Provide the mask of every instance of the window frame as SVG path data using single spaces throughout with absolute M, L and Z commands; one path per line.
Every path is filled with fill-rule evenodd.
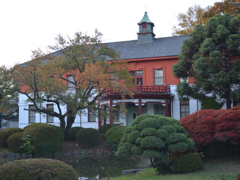
M 180 101 L 180 119 L 185 117 L 190 114 L 190 108 L 189 103 L 190 105 L 189 100 L 189 98 L 187 101 L 183 102 Z M 183 111 L 182 110 L 182 106 L 185 106 L 188 105 L 188 111 Z M 183 116 L 183 113 L 186 113 L 187 112 L 187 115 Z
M 90 111 L 88 107 L 88 122 L 96 122 L 97 116 L 97 112 L 95 109 L 95 112 L 92 108 Z M 94 121 L 89 120 L 91 119 L 90 116 L 94 116 L 94 118 L 95 116 Z
M 154 104 L 154 115 L 161 115 L 164 116 L 165 118 L 165 106 L 164 106 L 161 104 Z M 162 114 L 160 110 L 161 107 L 163 107 L 164 111 L 163 110 L 163 115 Z M 156 110 L 157 106 L 159 110 L 159 114 L 156 113 Z
M 54 117 L 49 115 L 47 115 L 46 119 L 47 117 L 46 122 L 49 123 L 54 123 Z M 48 109 L 54 110 L 54 104 L 47 104 L 46 107 Z M 52 118 L 52 122 L 49 122 L 49 118 Z M 47 107 L 50 105 L 52 105 L 52 108 Z
M 160 86 L 164 85 L 163 73 L 163 69 L 154 69 L 154 84 L 156 86 Z M 158 71 L 160 71 L 158 70 L 162 71 L 161 75 L 162 73 L 162 76 L 156 77 L 156 73 L 155 72 Z M 156 79 L 162 79 L 162 84 L 156 84 Z
M 134 78 L 134 83 L 135 87 L 137 85 L 143 85 L 143 70 L 132 70 L 134 71 L 129 71 L 129 72 Z M 138 71 L 141 71 L 142 73 L 142 75 L 137 75 Z M 138 84 L 138 79 L 141 79 L 141 84 Z M 134 75 L 130 73 L 130 72 L 134 72 Z
M 34 109 L 33 110 L 35 109 L 35 106 L 33 105 L 29 105 L 29 117 L 28 120 L 29 124 L 36 123 L 36 112 L 35 111 L 31 111 L 30 109 Z M 34 117 L 34 122 L 31 122 L 31 117 Z M 34 113 L 34 116 L 30 114 L 33 113 Z M 33 107 L 34 108 L 32 108 L 32 107 Z
M 74 90 L 75 89 L 75 84 L 74 85 L 75 77 L 73 75 L 67 75 L 67 88 L 68 88 L 68 90 Z M 69 77 L 73 77 L 72 79 L 73 79 L 73 81 L 71 81 L 71 79 L 69 79 Z M 69 82 L 70 80 L 71 82 Z M 72 82 L 72 83 L 71 83 Z

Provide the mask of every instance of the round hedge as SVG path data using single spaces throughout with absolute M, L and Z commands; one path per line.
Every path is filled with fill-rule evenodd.
M 195 171 L 202 170 L 204 166 L 204 164 L 200 157 L 192 153 L 189 153 L 185 155 L 181 155 L 172 166 L 170 166 L 171 171 L 175 173 L 187 173 Z
M 81 127 L 73 127 L 69 129 L 68 134 L 68 139 L 74 141 L 76 141 L 76 132 L 84 128 Z
M 24 133 L 30 135 L 31 139 L 31 145 L 35 147 L 34 153 L 43 154 L 47 153 L 50 154 L 54 153 L 60 150 L 64 141 L 64 135 L 60 128 L 56 126 L 48 124 L 42 123 L 36 123 L 28 126 L 24 129 Z
M 100 133 L 101 134 L 105 134 L 107 130 L 108 130 L 112 127 L 116 125 L 113 124 L 106 124 L 102 126 L 98 129 Z
M 90 148 L 99 144 L 100 138 L 100 134 L 98 130 L 91 128 L 85 128 L 87 129 L 82 129 L 77 132 L 76 135 L 76 141 L 81 147 L 86 148 Z
M 126 128 L 126 126 L 114 126 L 107 130 L 106 134 L 105 132 L 105 137 L 107 141 L 107 144 L 111 146 L 113 150 L 117 150 L 117 148 L 123 135 L 123 132 Z
M 23 140 L 21 138 L 23 137 L 24 133 L 25 132 L 18 132 L 16 133 L 15 133 L 10 136 L 9 137 L 7 141 L 8 146 L 11 151 L 17 153 L 23 153 L 23 149 L 22 149 L 19 147 L 23 145 Z
M 68 165 L 61 161 L 50 159 L 25 159 L 23 160 L 17 160 L 6 163 L 1 166 L 0 167 L 0 179 L 3 180 L 7 180 L 11 179 L 18 180 L 43 180 L 47 179 L 62 180 L 76 180 L 78 179 L 78 175 L 74 168 L 69 165 Z
M 0 131 L 0 148 L 8 148 L 7 139 L 13 134 L 17 132 L 23 132 L 23 129 L 19 128 L 6 128 L 8 129 L 4 129 Z

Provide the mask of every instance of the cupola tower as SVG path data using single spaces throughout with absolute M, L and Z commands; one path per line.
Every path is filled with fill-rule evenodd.
M 154 23 L 150 21 L 149 17 L 148 16 L 146 11 L 141 21 L 138 23 L 139 27 L 139 32 L 137 33 L 138 35 L 138 43 L 152 43 L 154 40 L 155 34 L 153 32 Z

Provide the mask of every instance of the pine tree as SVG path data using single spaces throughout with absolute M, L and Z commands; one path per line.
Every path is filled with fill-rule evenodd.
M 178 83 L 177 89 L 178 95 L 181 100 L 183 100 L 187 97 L 191 97 L 202 100 L 206 96 L 210 96 L 216 98 L 219 100 L 226 100 L 227 109 L 231 108 L 232 99 L 236 99 L 240 98 L 240 54 L 239 50 L 240 44 L 240 14 L 236 17 L 229 14 L 225 14 L 223 15 L 216 15 L 208 20 L 204 26 L 198 25 L 194 28 L 194 30 L 190 35 L 189 39 L 185 40 L 181 48 L 181 52 L 179 56 L 179 62 L 173 66 L 173 72 L 175 77 L 180 78 L 193 77 L 194 81 L 194 85 L 190 85 L 186 82 Z

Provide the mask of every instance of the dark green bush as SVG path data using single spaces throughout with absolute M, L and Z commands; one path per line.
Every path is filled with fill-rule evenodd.
M 201 104 L 201 108 L 202 110 L 205 109 L 217 109 L 215 110 L 221 109 L 222 105 L 215 100 L 214 98 L 206 97 L 205 97 L 202 102 Z
M 135 130 L 130 133 L 129 134 L 127 138 L 127 141 L 131 143 L 135 142 L 137 138 L 141 137 L 141 135 L 140 131 L 136 130 Z
M 185 155 L 182 155 L 176 160 L 172 166 L 170 166 L 171 171 L 175 173 L 187 173 L 195 171 L 202 170 L 204 166 L 204 164 L 200 157 L 199 156 L 192 153 L 189 153 Z
M 114 126 L 107 130 L 106 134 L 105 132 L 105 137 L 107 141 L 107 145 L 112 146 L 110 147 L 114 150 L 117 150 L 117 148 L 123 135 L 123 132 L 126 128 L 126 126 Z
M 87 129 L 82 129 L 77 132 L 76 135 L 76 141 L 81 147 L 86 148 L 90 148 L 99 144 L 100 138 L 100 134 L 98 130 L 91 128 L 85 128 Z
M 34 125 L 32 124 L 26 127 L 24 131 L 24 133 L 30 135 L 31 139 L 31 145 L 35 147 L 34 152 L 34 153 L 43 154 L 47 153 L 50 154 L 54 153 L 58 151 L 59 151 L 62 146 L 64 139 L 64 135 L 60 128 L 56 126 L 48 124 L 42 123 L 35 123 Z
M 23 132 L 23 129 L 19 128 L 6 128 L 8 129 L 4 129 L 0 131 L 0 148 L 8 148 L 7 139 L 13 134 L 17 132 Z
M 7 141 L 8 146 L 10 150 L 11 151 L 17 153 L 23 153 L 23 150 L 19 147 L 23 145 L 23 140 L 21 139 L 23 136 L 24 132 L 18 132 L 16 133 L 15 133 L 10 136 L 9 137 Z
M 102 126 L 98 129 L 100 134 L 104 134 L 105 136 L 106 131 L 110 129 L 112 127 L 116 125 L 113 124 L 106 124 Z
M 155 115 L 151 115 L 145 114 L 137 117 L 133 122 L 131 126 L 126 129 L 118 147 L 117 156 L 121 158 L 128 157 L 134 154 L 141 155 L 146 158 L 151 158 L 151 167 L 156 168 L 159 174 L 163 174 L 167 173 L 169 165 L 169 161 L 168 154 L 179 152 L 183 152 L 190 149 L 193 149 L 195 144 L 193 140 L 187 137 L 188 135 L 178 120 L 172 118 Z
M 84 129 L 81 127 L 73 127 L 69 129 L 68 134 L 68 139 L 74 141 L 76 141 L 76 136 L 75 136 L 77 131 L 82 130 L 80 129 Z
M 17 160 L 6 163 L 1 166 L 0 167 L 0 179 L 3 180 L 8 180 L 12 179 L 17 180 L 45 180 L 49 179 L 60 180 L 76 180 L 78 179 L 78 175 L 74 168 L 69 165 L 57 160 L 49 159 L 26 159 L 22 160 Z

